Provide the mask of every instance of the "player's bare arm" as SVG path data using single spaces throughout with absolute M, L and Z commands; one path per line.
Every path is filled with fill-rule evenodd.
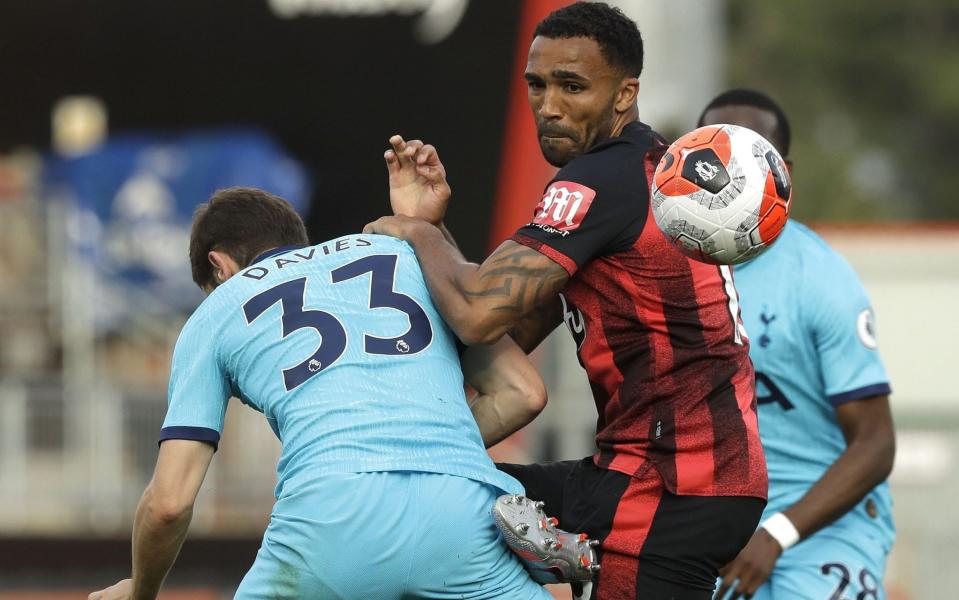
M 468 345 L 494 343 L 536 308 L 553 299 L 570 278 L 564 268 L 538 252 L 513 241 L 506 241 L 480 266 L 465 262 L 437 228 L 422 220 L 395 216 L 381 218 L 367 225 L 363 232 L 390 235 L 405 240 L 414 247 L 432 297 L 443 317 L 460 339 Z
M 528 354 L 535 350 L 539 345 L 557 326 L 563 322 L 563 309 L 561 301 L 557 295 L 553 300 L 545 302 L 516 323 L 508 332 L 510 336 L 523 351 Z
M 422 219 L 437 225 L 447 241 L 456 248 L 456 243 L 442 222 L 451 192 L 445 178 L 446 172 L 434 147 L 419 140 L 406 141 L 398 134 L 389 139 L 391 147 L 385 154 L 389 176 L 391 204 L 394 214 Z M 562 310 L 558 298 L 536 309 L 509 328 L 509 333 L 526 353 L 531 352 L 562 320 Z M 457 254 L 456 259 L 465 262 L 461 254 Z
M 445 178 L 446 173 L 435 148 L 418 140 L 405 141 L 401 136 L 395 135 L 389 139 L 391 147 L 384 155 L 389 175 L 391 206 L 396 216 L 422 219 L 436 226 L 449 247 L 444 247 L 433 232 L 420 231 L 419 241 L 412 239 L 417 224 L 410 220 L 384 218 L 366 227 L 365 232 L 381 233 L 401 237 L 413 245 L 426 272 L 431 291 L 444 317 L 464 342 L 480 339 L 487 343 L 497 340 L 506 330 L 521 340 L 520 344 L 528 353 L 562 320 L 552 305 L 543 313 L 532 314 L 532 308 L 541 302 L 540 293 L 549 279 L 541 278 L 543 268 L 551 270 L 561 281 L 555 289 L 559 290 L 568 278 L 566 271 L 547 258 L 518 244 L 507 242 L 479 268 L 468 263 L 459 252 L 454 241 L 442 222 L 451 192 Z M 450 298 L 437 297 L 433 285 L 440 285 L 440 278 L 431 276 L 434 269 L 426 260 L 443 263 L 443 271 L 454 277 L 448 278 Z M 523 268 L 533 268 L 528 274 L 537 279 L 533 305 L 526 296 L 527 288 L 518 281 Z M 485 317 L 500 327 L 492 328 L 493 324 L 477 321 L 484 309 L 496 314 Z M 459 312 L 459 320 L 445 312 L 444 305 Z M 426 247 L 434 246 L 430 255 L 425 258 Z M 470 283 L 468 275 L 476 275 L 476 281 Z M 541 264 L 529 264 L 530 260 Z
M 892 470 L 895 453 L 895 433 L 888 396 L 883 395 L 850 402 L 836 407 L 836 416 L 847 445 L 847 449 L 800 501 L 784 512 L 800 533 L 801 538 L 807 537 L 840 517 L 865 498 L 870 491 L 885 480 Z
M 892 469 L 895 452 L 895 436 L 888 396 L 882 395 L 850 402 L 836 407 L 836 415 L 847 445 L 845 451 L 799 501 L 783 513 L 792 523 L 803 539 L 836 520 L 864 499 L 868 493 L 887 478 Z M 783 550 L 779 543 L 764 529 L 760 527 L 734 561 L 721 570 L 723 582 L 717 593 L 716 598 L 723 598 L 727 590 L 734 590 L 733 598 L 752 594 L 767 580 Z M 738 579 L 739 584 L 732 588 Z
M 182 546 L 192 517 L 193 505 L 214 453 L 213 447 L 203 442 L 172 439 L 161 444 L 153 478 L 142 496 L 135 515 L 133 537 L 133 569 L 131 578 L 89 595 L 89 600 L 153 600 L 157 595 Z
M 531 422 L 545 407 L 547 400 L 546 388 L 539 374 L 521 349 L 508 337 L 504 337 L 492 346 L 477 345 L 468 347 L 460 359 L 465 379 L 478 393 L 470 402 L 470 408 L 478 425 L 486 448 L 494 445 Z

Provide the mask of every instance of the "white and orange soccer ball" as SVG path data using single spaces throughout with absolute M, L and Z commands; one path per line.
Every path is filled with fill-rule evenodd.
M 776 240 L 787 221 L 792 188 L 790 175 L 782 158 L 769 141 L 748 128 L 726 124 L 702 127 L 684 135 L 670 146 L 658 165 L 653 178 L 652 211 L 657 224 L 667 237 L 687 256 L 711 264 L 737 264 L 756 257 Z

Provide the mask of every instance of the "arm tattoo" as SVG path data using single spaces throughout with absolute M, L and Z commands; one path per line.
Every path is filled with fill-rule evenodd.
M 534 308 L 554 296 L 570 278 L 566 270 L 537 251 L 515 243 L 503 245 L 480 267 L 478 284 L 475 288 L 457 283 L 460 293 L 471 298 L 483 298 L 490 301 L 489 310 L 508 313 L 517 318 L 527 314 Z
M 517 321 L 508 333 L 522 350 L 528 354 L 537 348 L 542 341 L 563 321 L 563 314 L 562 305 L 557 296 L 531 311 L 528 315 Z

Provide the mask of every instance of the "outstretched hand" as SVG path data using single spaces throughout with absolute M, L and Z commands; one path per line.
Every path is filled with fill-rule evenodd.
M 447 182 L 445 169 L 434 146 L 424 143 L 420 140 L 405 141 L 400 135 L 393 135 L 389 141 L 392 148 L 383 154 L 388 168 L 390 191 L 390 202 L 394 214 L 422 219 L 436 225 L 441 223 L 445 214 L 451 194 L 451 189 Z

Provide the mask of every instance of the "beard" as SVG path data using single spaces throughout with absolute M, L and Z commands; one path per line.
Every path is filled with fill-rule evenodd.
M 578 156 L 589 150 L 593 146 L 609 139 L 612 129 L 614 115 L 612 101 L 600 121 L 581 133 L 558 124 L 543 122 L 537 123 L 537 139 L 544 158 L 552 166 L 561 168 Z
M 540 123 L 537 128 L 537 139 L 542 153 L 546 161 L 554 167 L 563 167 L 584 151 L 580 135 L 574 131 L 562 126 Z
M 560 168 L 569 163 L 572 159 L 581 154 L 580 150 L 572 148 L 568 149 L 557 148 L 545 143 L 541 138 L 540 143 L 541 152 L 544 158 L 548 163 L 554 167 Z

